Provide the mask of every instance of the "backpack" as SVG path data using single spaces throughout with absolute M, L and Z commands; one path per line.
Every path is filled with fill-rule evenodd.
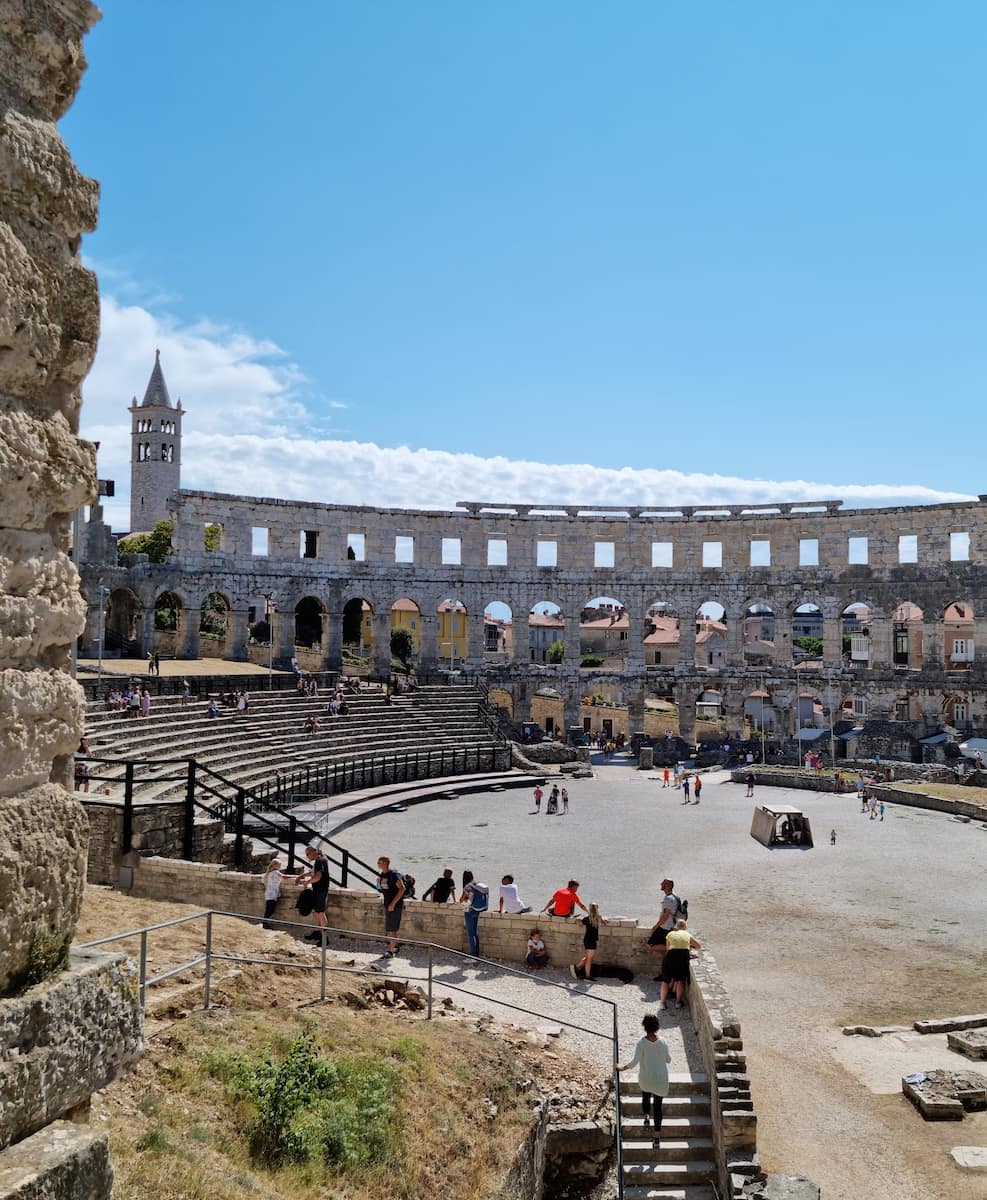
M 404 885 L 404 892 L 402 896 L 402 900 L 415 898 L 415 892 L 416 880 L 414 876 L 410 874 L 402 874 L 400 877 Z
M 478 912 L 487 911 L 489 904 L 489 890 L 480 891 L 478 888 L 474 887 L 470 894 L 471 899 L 470 906 L 473 910 Z
M 676 919 L 688 920 L 689 903 L 687 899 L 681 898 L 673 892 L 678 906 L 676 913 Z

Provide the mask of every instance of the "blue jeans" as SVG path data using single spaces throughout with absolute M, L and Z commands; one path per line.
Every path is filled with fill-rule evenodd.
M 465 913 L 465 923 L 469 941 L 470 953 L 474 956 L 479 956 L 480 952 L 478 932 L 478 924 L 480 911 L 472 908 L 468 908 Z

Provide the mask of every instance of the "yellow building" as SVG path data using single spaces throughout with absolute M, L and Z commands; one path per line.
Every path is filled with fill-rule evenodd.
M 440 663 L 449 659 L 464 660 L 467 656 L 468 637 L 467 630 L 467 614 L 462 602 L 448 600 L 440 604 L 438 612 L 438 625 L 437 652 Z
M 421 615 L 417 605 L 409 599 L 400 599 L 393 604 L 391 611 L 391 632 L 401 629 L 407 630 L 411 637 L 416 655 L 420 654 L 421 620 Z

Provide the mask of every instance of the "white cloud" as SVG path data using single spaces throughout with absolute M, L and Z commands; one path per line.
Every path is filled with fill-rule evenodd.
M 606 468 L 585 464 L 553 464 L 453 452 L 381 446 L 331 438 L 319 408 L 346 408 L 342 400 L 311 400 L 302 371 L 275 344 L 208 321 L 186 325 L 136 304 L 121 304 L 111 296 L 103 296 L 103 331 L 97 360 L 84 388 L 83 435 L 100 441 L 100 475 L 117 479 L 118 498 L 105 504 L 106 516 L 117 529 L 127 528 L 129 472 L 129 401 L 135 391 L 140 399 L 158 347 L 172 399 L 187 395 L 191 407 L 183 438 L 183 486 L 267 497 L 404 507 L 448 508 L 460 500 L 525 503 L 601 505 L 754 504 L 842 498 L 850 506 L 933 503 L 974 498 L 911 484 L 837 484 L 799 480 L 780 481 L 654 469 Z

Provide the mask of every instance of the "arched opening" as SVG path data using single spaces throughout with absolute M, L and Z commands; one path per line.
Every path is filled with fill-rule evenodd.
M 439 604 L 437 611 L 438 621 L 437 654 L 440 666 L 448 666 L 450 670 L 462 665 L 468 656 L 468 611 L 464 601 L 454 597 L 448 597 Z
M 492 601 L 484 608 L 484 642 L 483 646 L 484 660 L 488 665 L 507 665 L 513 657 L 513 612 L 509 605 L 501 601 Z
M 390 623 L 391 651 L 392 660 L 403 671 L 411 671 L 414 660 L 418 658 L 421 649 L 422 619 L 420 609 L 417 603 L 409 598 L 403 597 L 395 601 L 391 607 Z
M 305 596 L 297 603 L 294 610 L 294 645 L 299 664 L 308 670 L 320 668 L 325 630 L 326 608 L 317 597 Z M 319 658 L 318 663 L 303 663 L 299 654 Z
M 645 613 L 643 638 L 645 668 L 671 669 L 678 663 L 679 655 L 680 631 L 678 611 L 666 601 L 660 600 L 654 602 Z
M 374 611 L 372 605 L 363 597 L 353 597 L 344 605 L 342 621 L 343 633 L 343 648 L 342 652 L 343 666 L 346 671 L 357 674 L 369 670 L 374 653 Z
M 892 659 L 894 667 L 911 670 L 921 670 L 924 660 L 923 611 L 912 602 L 906 601 L 899 604 L 892 613 L 892 634 L 893 640 Z
M 725 607 L 716 600 L 702 602 L 695 614 L 695 640 L 694 663 L 697 667 L 718 670 L 723 668 L 727 662 L 727 621 Z
M 531 722 L 538 725 L 552 738 L 560 732 L 564 738 L 566 733 L 564 719 L 564 703 L 562 695 L 555 689 L 548 687 L 543 687 L 536 690 L 531 700 Z
M 766 603 L 754 602 L 745 611 L 743 622 L 743 634 L 744 662 L 749 665 L 768 665 L 773 661 L 775 654 L 775 619 L 773 610 Z
M 179 657 L 182 648 L 183 626 L 183 604 L 179 596 L 170 590 L 160 594 L 154 601 L 154 619 L 153 650 L 158 654 L 174 657 Z
M 795 608 L 792 619 L 792 640 L 793 660 L 799 666 L 807 666 L 821 664 L 823 659 L 824 638 L 823 627 L 823 615 L 819 606 L 813 603 L 805 603 Z
M 853 602 L 844 608 L 841 615 L 841 652 L 844 665 L 850 667 L 865 668 L 870 665 L 871 610 L 869 606 L 862 602 Z
M 610 739 L 620 745 L 630 738 L 632 731 L 629 727 L 629 710 L 616 686 L 602 684 L 583 694 L 579 714 L 579 723 L 590 744 L 603 745 Z
M 103 616 L 103 657 L 137 657 L 143 652 L 140 643 L 141 632 L 142 606 L 136 594 L 130 588 L 120 588 L 111 592 L 106 600 Z
M 695 703 L 695 739 L 700 745 L 704 742 L 722 742 L 726 732 L 726 718 L 722 693 L 717 689 L 704 689 L 698 696 Z
M 200 656 L 218 658 L 226 657 L 230 632 L 231 605 L 225 596 L 217 591 L 212 591 L 205 597 L 200 607 Z
M 770 691 L 762 685 L 751 690 L 745 695 L 743 710 L 746 738 L 756 740 L 769 740 L 775 737 L 778 731 L 778 714 Z
M 973 605 L 968 600 L 953 602 L 946 606 L 943 615 L 943 657 L 946 670 L 952 672 L 963 672 L 972 670 L 975 659 L 975 615 Z
M 626 609 L 619 600 L 608 596 L 598 596 L 587 602 L 582 608 L 580 618 L 580 668 L 620 671 L 626 668 L 629 631 L 629 620 Z
M 556 665 L 562 662 L 565 648 L 564 640 L 565 628 L 564 615 L 560 606 L 550 601 L 539 601 L 531 609 L 529 615 L 529 653 L 531 662 L 543 665 Z

